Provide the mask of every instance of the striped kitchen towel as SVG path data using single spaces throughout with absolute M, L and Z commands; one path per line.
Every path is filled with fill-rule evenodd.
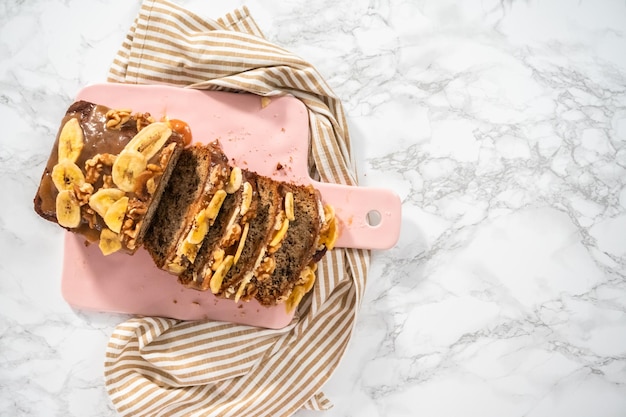
M 369 251 L 354 249 L 334 249 L 321 261 L 314 290 L 301 303 L 292 323 L 285 328 L 276 330 L 212 321 L 187 322 L 162 318 L 133 318 L 116 327 L 107 346 L 105 364 L 105 383 L 112 402 L 120 414 L 128 416 L 289 416 L 301 408 L 323 410 L 332 406 L 320 390 L 337 366 L 349 342 L 364 289 L 369 262 Z M 164 0 L 145 0 L 109 71 L 109 82 L 174 85 L 189 88 L 255 93 L 262 96 L 292 95 L 302 101 L 308 109 L 311 143 L 309 163 L 311 176 L 322 181 L 356 185 L 347 126 L 341 103 L 313 66 L 297 56 L 267 41 L 244 6 L 218 20 L 204 19 L 179 6 Z

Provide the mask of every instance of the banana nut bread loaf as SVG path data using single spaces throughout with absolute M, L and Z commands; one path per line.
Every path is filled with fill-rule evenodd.
M 323 204 L 320 193 L 309 185 L 299 185 L 273 179 L 230 164 L 218 142 L 191 144 L 190 127 L 180 120 L 155 120 L 149 113 L 134 113 L 128 109 L 113 109 L 94 103 L 79 101 L 71 105 L 62 121 L 34 201 L 35 210 L 40 216 L 84 237 L 87 242 L 97 242 L 104 256 L 122 250 L 132 255 L 141 245 L 148 251 L 157 267 L 175 275 L 183 286 L 239 302 L 255 299 L 265 307 L 284 303 L 291 311 L 314 285 L 317 264 L 327 251 L 333 248 L 338 235 L 338 226 L 332 207 Z

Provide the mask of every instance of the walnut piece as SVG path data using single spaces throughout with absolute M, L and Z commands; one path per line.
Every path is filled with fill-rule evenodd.
M 126 213 L 126 217 L 123 223 L 119 234 L 124 244 L 128 249 L 133 250 L 137 248 L 137 238 L 141 228 L 142 221 L 142 217 L 147 211 L 147 207 L 145 203 L 135 198 L 129 200 Z
M 146 183 L 146 191 L 147 191 L 149 195 L 153 195 L 155 192 L 157 187 L 156 186 L 156 182 L 153 176 L 152 178 L 148 179 Z
M 255 271 L 255 275 L 258 281 L 262 282 L 267 279 L 269 279 L 270 275 L 274 272 L 276 265 L 273 256 L 268 256 L 264 258 Z
M 221 242 L 222 247 L 229 247 L 238 242 L 240 238 L 242 233 L 242 229 L 240 225 L 238 224 L 234 224 L 230 230 L 228 231 L 226 235 Z
M 161 153 L 159 157 L 159 164 L 163 172 L 164 171 L 165 171 L 171 156 L 173 154 L 174 150 L 177 147 L 176 143 L 171 143 L 171 144 L 161 150 Z
M 241 296 L 240 300 L 244 301 L 248 301 L 252 299 L 258 293 L 258 289 L 255 284 L 254 282 L 250 282 L 245 288 L 245 289 L 242 296 Z
M 76 197 L 79 202 L 80 206 L 88 204 L 90 198 L 93 193 L 94 189 L 91 183 L 86 182 L 79 186 L 75 184 L 73 188 Z
M 219 265 L 223 260 L 225 256 L 225 252 L 223 249 L 219 248 L 214 251 L 211 261 L 208 265 L 210 266 L 211 270 L 215 271 Z
M 112 178 L 112 175 L 103 175 L 103 184 L 102 188 L 116 188 Z
M 93 157 L 85 162 L 85 181 L 91 184 L 95 184 L 100 177 L 102 173 L 104 166 L 112 167 L 117 156 L 109 153 L 104 153 L 102 154 L 98 154 Z
M 82 215 L 83 217 L 87 222 L 90 229 L 94 229 L 96 228 L 97 220 L 97 215 L 95 211 L 90 207 L 88 205 L 84 205 L 86 206 L 83 206 L 83 211 Z
M 136 126 L 137 132 L 141 131 L 143 128 L 150 124 L 155 122 L 154 118 L 150 115 L 151 114 L 146 112 L 144 113 L 136 113 L 132 116 L 136 119 Z
M 134 191 L 137 196 L 142 199 L 146 199 L 153 194 L 156 187 L 155 185 L 152 187 L 154 191 L 150 192 L 150 187 L 148 187 L 148 181 L 155 178 L 155 174 L 152 170 L 147 169 L 135 177 L 135 187 Z
M 151 164 L 147 164 L 147 170 L 152 172 L 153 173 L 161 173 L 163 172 L 163 168 L 159 165 L 154 164 L 150 163 Z
M 134 198 L 131 198 L 128 204 L 127 211 L 127 217 L 133 220 L 137 220 L 147 213 L 147 207 L 146 203 Z
M 112 129 L 119 130 L 126 123 L 130 120 L 131 116 L 131 109 L 111 109 L 105 114 L 106 120 L 105 124 L 107 128 Z

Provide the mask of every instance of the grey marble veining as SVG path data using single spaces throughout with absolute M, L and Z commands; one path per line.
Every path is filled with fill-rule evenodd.
M 354 336 L 342 363 L 323 390 L 335 405 L 325 416 L 612 416 L 626 416 L 626 5 L 623 1 L 466 1 L 272 2 L 262 0 L 245 2 L 268 39 L 312 61 L 345 104 L 361 185 L 391 187 L 403 200 L 403 228 L 396 248 L 373 253 L 371 271 Z M 58 1 L 6 2 L 0 6 L 0 117 L 6 128 L 0 143 L 0 189 L 4 191 L 0 212 L 0 415 L 114 416 L 103 386 L 102 362 L 109 333 L 124 316 L 73 311 L 60 295 L 62 232 L 33 214 L 32 200 L 60 118 L 74 95 L 85 84 L 104 81 L 110 63 L 139 7 L 134 1 Z M 178 3 L 208 17 L 217 17 L 245 3 L 240 1 L 210 2 L 182 0 Z

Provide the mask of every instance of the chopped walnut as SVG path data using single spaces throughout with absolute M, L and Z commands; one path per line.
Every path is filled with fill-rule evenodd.
M 213 271 L 210 270 L 204 274 L 203 280 L 201 284 L 200 283 L 200 288 L 202 291 L 206 291 L 210 289 L 210 283 Z
M 130 217 L 141 216 L 145 215 L 146 211 L 147 213 L 147 208 L 145 207 L 135 207 L 131 209 L 130 210 L 128 214 Z
M 102 188 L 116 188 L 116 187 L 112 179 L 112 175 L 103 175 L 103 183 Z
M 104 166 L 112 167 L 116 159 L 116 155 L 111 154 L 107 153 L 98 154 L 93 157 L 85 162 L 85 181 L 93 185 L 100 177 L 103 170 Z
M 248 301 L 252 299 L 258 293 L 258 289 L 254 283 L 250 282 L 246 287 L 244 293 L 244 294 L 241 298 L 242 301 Z
M 131 228 L 132 228 L 133 223 L 134 223 L 132 219 L 128 218 L 124 221 L 124 222 L 122 226 L 122 230 L 127 230 Z
M 96 228 L 97 220 L 97 214 L 90 206 L 86 205 L 84 207 L 83 205 L 82 216 L 84 220 L 86 220 L 90 229 L 94 229 Z
M 270 246 L 267 250 L 267 251 L 269 254 L 273 254 L 277 252 L 280 248 L 282 245 L 282 241 L 277 244 L 273 246 Z
M 106 120 L 106 128 L 118 130 L 121 129 L 124 124 L 128 122 L 131 118 L 131 109 L 111 109 L 105 114 Z
M 86 182 L 79 186 L 74 184 L 74 192 L 76 197 L 79 202 L 80 206 L 84 206 L 84 205 L 88 204 L 90 198 L 93 193 L 94 189 L 91 183 Z
M 242 232 L 242 227 L 238 224 L 234 224 L 232 228 L 228 231 L 227 235 L 224 238 L 221 243 L 223 247 L 229 247 L 233 245 L 234 243 L 238 242 Z
M 164 172 L 164 170 L 165 170 L 172 154 L 177 145 L 174 143 L 172 143 L 166 147 L 162 149 L 159 159 L 159 164 Z
M 219 265 L 223 260 L 225 256 L 225 252 L 223 249 L 219 248 L 214 251 L 214 252 L 209 264 L 211 270 L 215 271 L 219 266 Z
M 220 176 L 219 175 L 220 171 L 219 168 L 215 168 L 211 170 L 209 178 L 210 184 L 215 184 L 213 185 L 218 186 L 218 181 L 220 180 Z
M 266 273 L 262 273 L 262 274 L 257 275 L 257 278 L 256 276 L 257 281 L 261 283 L 269 279 L 270 278 L 270 274 Z
M 235 288 L 231 285 L 226 289 L 225 294 L 224 294 L 226 298 L 229 298 L 236 293 Z
M 149 195 L 153 195 L 156 191 L 156 182 L 154 177 L 151 178 L 146 181 L 146 191 L 147 191 Z
M 141 131 L 143 128 L 150 124 L 155 122 L 154 118 L 147 112 L 143 113 L 136 113 L 132 116 L 136 119 L 136 126 L 137 132 Z
M 135 187 L 134 191 L 140 199 L 145 199 L 154 192 L 150 192 L 148 185 L 148 181 L 154 178 L 155 173 L 148 169 L 147 169 L 135 177 Z
M 134 226 L 134 221 L 131 225 L 131 227 L 124 229 L 126 228 L 122 227 L 121 232 L 121 234 L 127 236 L 131 238 L 136 237 L 136 232 L 138 232 L 136 227 L 132 227 Z M 124 226 L 126 223 L 126 222 L 122 225 Z
M 222 189 L 225 185 L 225 179 L 228 179 L 229 174 L 226 168 L 222 166 L 219 166 L 211 170 L 209 179 L 211 184 L 218 189 Z
M 142 222 L 141 217 L 147 210 L 146 204 L 134 198 L 129 201 L 126 213 L 126 217 L 122 225 L 120 233 L 123 242 L 128 249 L 133 250 L 137 247 L 137 237 L 140 231 Z
M 274 271 L 276 266 L 274 258 L 271 256 L 266 256 L 262 261 L 255 271 L 255 275 L 260 283 L 261 282 L 269 278 Z
M 86 172 L 85 181 L 92 184 L 96 183 L 100 176 L 100 172 L 95 167 L 90 167 L 86 166 Z
M 163 172 L 163 168 L 160 166 L 155 164 L 149 163 L 151 164 L 147 164 L 147 170 L 152 172 L 153 173 L 161 173 Z
M 133 238 L 133 239 L 128 240 L 126 243 L 126 247 L 131 250 L 135 250 L 137 247 L 136 239 Z
M 132 197 L 128 204 L 127 211 L 127 216 L 131 219 L 136 220 L 145 215 L 147 211 L 147 207 L 146 203 Z

